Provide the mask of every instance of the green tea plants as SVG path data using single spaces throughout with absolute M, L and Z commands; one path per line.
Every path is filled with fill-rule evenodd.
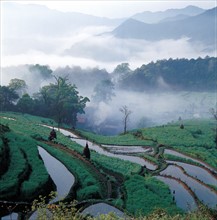
M 85 131 L 79 130 L 79 134 L 84 137 L 95 142 L 100 144 L 119 145 L 134 146 L 132 145 L 145 146 L 152 146 L 154 141 L 142 139 L 136 138 L 133 132 L 128 132 L 128 133 L 116 136 L 107 136 L 99 135 Z
M 16 127 L 15 125 L 11 127 L 16 131 L 12 131 L 5 134 L 5 137 L 9 140 L 8 144 L 9 148 L 9 166 L 7 172 L 2 176 L 0 180 L 1 184 L 1 199 L 8 199 L 16 196 L 16 200 L 24 199 L 27 200 L 32 200 L 40 194 L 43 194 L 43 192 L 47 188 L 45 187 L 50 180 L 47 172 L 42 161 L 38 158 L 38 152 L 36 147 L 37 143 L 26 135 L 20 135 L 20 131 L 15 129 Z
M 181 210 L 178 209 L 173 201 L 172 196 L 170 193 L 169 188 L 164 184 L 153 177 L 149 177 L 145 178 L 141 176 L 137 175 L 132 175 L 124 184 L 126 192 L 126 210 L 136 216 L 145 215 L 149 214 L 154 211 L 154 209 L 158 208 L 162 208 L 166 210 L 168 210 L 166 211 L 171 214 L 178 213 L 176 212 L 181 213 Z
M 61 202 L 57 204 L 48 204 L 45 202 L 45 198 L 41 197 L 39 199 L 34 201 L 33 205 L 31 210 L 32 212 L 37 211 L 37 219 L 49 220 L 50 219 L 61 220 L 65 219 L 76 220 L 122 220 L 177 220 L 209 220 L 216 219 L 217 214 L 215 210 L 211 210 L 204 206 L 200 206 L 197 210 L 187 213 L 169 214 L 166 209 L 162 208 L 156 208 L 147 215 L 145 216 L 139 213 L 137 217 L 135 217 L 126 214 L 126 217 L 122 218 L 123 217 L 119 217 L 114 213 L 102 214 L 96 217 L 93 217 L 89 215 L 87 216 L 82 215 L 78 209 L 76 208 L 77 202 L 75 201 L 68 203 Z
M 62 162 L 75 177 L 76 181 L 65 201 L 71 201 L 76 198 L 80 202 L 86 202 L 109 201 L 120 208 L 124 208 L 126 212 L 133 216 L 138 216 L 139 219 L 146 219 L 150 216 L 174 218 L 170 214 L 175 214 L 179 213 L 180 219 L 185 216 L 180 209 L 176 207 L 171 194 L 169 188 L 160 181 L 151 176 L 157 174 L 167 166 L 166 159 L 195 164 L 195 162 L 178 157 L 163 154 L 165 148 L 177 150 L 192 157 L 201 159 L 215 168 L 217 165 L 217 154 L 212 137 L 212 129 L 213 123 L 208 120 L 204 121 L 184 121 L 184 128 L 180 129 L 179 123 L 173 123 L 163 126 L 152 128 L 141 129 L 116 136 L 103 136 L 82 131 L 78 131 L 81 136 L 100 144 L 136 146 L 149 146 L 153 148 L 154 154 L 143 153 L 133 154 L 142 157 L 158 165 L 157 170 L 151 171 L 147 169 L 144 170 L 140 165 L 127 161 L 112 157 L 103 155 L 91 149 L 91 156 L 90 161 L 82 157 L 83 147 L 68 137 L 57 131 L 57 138 L 56 142 L 48 142 L 48 136 L 51 129 L 41 125 L 57 126 L 52 120 L 33 116 L 11 113 L 1 113 L 1 124 L 9 126 L 10 130 L 3 135 L 9 140 L 8 151 L 8 168 L 0 177 L 0 185 L 1 183 L 4 198 L 14 198 L 15 194 L 20 196 L 16 197 L 19 200 L 31 201 L 48 188 L 53 189 L 52 182 L 38 153 L 37 146 L 41 146 L 57 159 Z M 3 138 L 0 142 L 0 159 L 6 155 Z M 111 215 L 99 217 L 111 219 Z M 13 158 L 14 164 L 10 163 Z M 10 176 L 17 177 L 12 179 Z
M 212 127 L 214 122 L 210 120 L 190 120 L 188 121 L 184 121 L 185 127 L 184 129 L 180 129 L 178 123 L 171 123 L 167 125 L 153 128 L 143 129 L 142 130 L 143 135 L 152 138 L 156 138 L 157 142 L 166 146 L 171 147 L 177 150 L 187 154 L 192 157 L 200 159 L 209 164 L 215 168 L 217 168 L 217 153 L 213 139 Z
M 74 174 L 77 181 L 78 182 L 77 195 L 76 200 L 81 201 L 85 199 L 98 198 L 103 198 L 104 196 L 103 197 L 104 186 L 100 184 L 99 177 L 95 174 L 94 174 L 93 170 L 78 159 L 58 150 L 50 147 L 48 145 L 44 144 L 41 143 L 41 147 L 42 145 L 50 154 L 54 156 L 59 160 L 68 168 L 70 172 Z

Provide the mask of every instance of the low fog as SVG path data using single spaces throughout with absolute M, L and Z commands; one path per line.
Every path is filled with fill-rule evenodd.
M 181 117 L 182 119 L 197 118 L 210 118 L 209 108 L 215 106 L 216 92 L 194 92 L 182 91 L 178 92 L 174 91 L 163 91 L 157 90 L 153 92 L 136 92 L 123 90 L 115 88 L 114 92 L 116 96 L 113 96 L 111 101 L 94 102 L 93 97 L 95 85 L 105 77 L 111 74 L 105 71 L 107 70 L 91 69 L 81 69 L 80 67 L 68 68 L 63 69 L 59 68 L 55 70 L 52 74 L 58 76 L 65 76 L 69 78 L 71 83 L 76 85 L 80 95 L 88 97 L 91 101 L 87 103 L 85 110 L 86 114 L 78 115 L 78 118 L 85 121 L 85 129 L 89 129 L 95 132 L 105 134 L 117 134 L 123 132 L 123 115 L 120 111 L 121 106 L 127 106 L 132 113 L 130 116 L 130 120 L 127 126 L 128 130 L 165 124 L 172 121 L 176 121 Z M 28 85 L 27 92 L 31 95 L 39 91 L 41 87 L 55 81 L 52 76 L 48 79 L 44 79 L 38 71 L 30 72 L 28 66 L 16 66 L 18 67 L 3 68 L 3 76 L 7 75 L 7 77 L 2 77 L 2 85 L 9 85 L 10 79 L 17 78 L 25 80 L 27 85 Z M 82 82 L 77 79 L 77 84 L 73 74 L 70 78 L 70 72 L 80 71 L 81 77 L 85 78 L 85 74 L 91 74 L 93 81 L 87 79 Z M 78 119 L 78 126 L 84 127 L 84 125 Z M 95 76 L 90 72 L 92 71 L 98 72 Z M 105 75 L 101 77 L 101 79 L 99 75 Z
M 54 69 L 60 66 L 68 66 L 78 65 L 83 68 L 92 67 L 106 68 L 108 71 L 112 71 L 119 63 L 128 62 L 133 70 L 143 64 L 163 59 L 176 58 L 191 58 L 204 57 L 207 55 L 214 56 L 215 52 L 214 48 L 210 48 L 200 43 L 191 43 L 188 38 L 184 38 L 176 40 L 171 39 L 158 41 L 159 42 L 151 42 L 143 40 L 127 39 L 118 39 L 110 35 L 100 36 L 89 36 L 87 32 L 83 33 L 82 29 L 80 33 L 76 33 L 68 38 L 58 39 L 50 39 L 48 45 L 44 40 L 42 45 L 32 48 L 28 46 L 28 50 L 23 53 L 16 52 L 4 55 L 2 58 L 2 65 L 7 66 L 25 64 L 34 64 L 38 63 L 42 65 L 48 65 Z M 50 44 L 55 45 L 51 51 L 46 49 Z M 94 32 L 92 28 L 90 32 Z M 18 44 L 19 39 L 17 41 Z M 37 45 L 37 38 L 36 43 Z
M 181 117 L 181 119 L 202 118 L 210 118 L 211 116 L 208 110 L 215 105 L 215 101 L 216 95 L 215 93 L 202 92 L 204 93 L 184 92 L 169 92 L 143 93 L 122 91 L 116 91 L 116 95 L 110 103 L 101 102 L 96 105 L 90 102 L 87 107 L 86 113 L 88 117 L 89 109 L 93 108 L 94 112 L 88 120 L 90 120 L 99 127 L 98 128 L 97 132 L 103 132 L 107 130 L 109 132 L 119 133 L 123 131 L 123 123 L 122 121 L 123 115 L 120 111 L 120 108 L 125 105 L 132 111 L 128 125 L 128 129 L 142 128 L 165 124 L 169 122 L 176 121 Z
M 93 128 L 98 132 L 104 132 L 107 127 L 106 133 L 118 133 L 122 131 L 122 115 L 119 109 L 125 105 L 132 111 L 127 129 L 150 126 L 166 123 L 173 120 L 178 120 L 179 116 L 184 119 L 195 117 L 210 117 L 208 112 L 210 108 L 214 106 L 214 102 L 216 98 L 214 93 L 173 92 L 176 90 L 169 92 L 170 85 L 167 85 L 162 78 L 158 78 L 158 83 L 167 90 L 163 92 L 159 90 L 152 93 L 148 92 L 135 92 L 117 89 L 116 87 L 114 91 L 115 95 L 110 102 L 104 102 L 94 103 L 92 97 L 96 84 L 110 75 L 118 64 L 123 63 L 129 63 L 130 69 L 133 70 L 145 64 L 159 60 L 168 59 L 185 58 L 189 59 L 210 56 L 216 56 L 214 47 L 189 38 L 184 35 L 180 38 L 176 39 L 165 39 L 158 41 L 149 41 L 142 39 L 122 39 L 115 37 L 112 31 L 128 18 L 118 19 L 110 19 L 91 16 L 75 13 L 63 13 L 51 10 L 45 7 L 27 6 L 15 4 L 4 4 L 2 40 L 1 69 L 1 85 L 8 85 L 11 79 L 17 78 L 25 80 L 28 87 L 27 92 L 31 95 L 39 91 L 40 88 L 54 81 L 54 77 L 47 78 L 43 78 L 40 72 L 35 71 L 31 72 L 28 65 L 48 65 L 53 71 L 53 75 L 58 76 L 68 77 L 71 83 L 76 85 L 80 95 L 86 96 L 91 100 L 87 105 L 85 110 L 86 114 L 79 117 L 86 121 L 87 127 Z M 95 74 L 93 78 L 91 74 Z M 76 72 L 79 74 L 72 74 Z

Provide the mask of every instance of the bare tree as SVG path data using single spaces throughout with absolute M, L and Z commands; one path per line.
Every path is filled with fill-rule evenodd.
M 124 128 L 124 135 L 126 133 L 127 129 L 127 124 L 129 121 L 129 117 L 132 112 L 133 111 L 130 111 L 126 105 L 125 105 L 121 107 L 120 110 L 123 114 L 123 118 Z
M 215 109 L 216 108 L 211 108 L 210 111 L 211 114 L 216 121 L 217 121 L 217 108 Z

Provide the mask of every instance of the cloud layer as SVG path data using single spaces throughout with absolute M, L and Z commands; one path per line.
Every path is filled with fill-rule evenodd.
M 118 39 L 109 35 L 100 36 L 91 34 L 99 33 L 99 27 L 96 27 L 96 31 L 93 27 L 88 29 L 83 29 L 73 34 L 69 37 L 52 39 L 46 38 L 38 40 L 36 37 L 35 44 L 30 42 L 27 39 L 25 47 L 20 47 L 18 42 L 20 38 L 13 40 L 17 42 L 7 46 L 7 53 L 3 53 L 2 60 L 2 66 L 18 65 L 23 64 L 34 64 L 39 63 L 45 65 L 49 65 L 53 68 L 57 68 L 59 66 L 68 66 L 79 65 L 82 67 L 96 67 L 105 68 L 109 71 L 111 71 L 119 64 L 123 62 L 128 62 L 132 69 L 139 67 L 143 64 L 162 59 L 177 58 L 195 58 L 215 55 L 215 50 L 207 52 L 205 46 L 199 43 L 195 44 L 190 43 L 189 39 L 185 38 L 177 40 L 169 39 L 156 42 L 149 42 L 144 40 L 124 39 Z M 19 45 L 16 48 L 9 48 L 15 44 Z

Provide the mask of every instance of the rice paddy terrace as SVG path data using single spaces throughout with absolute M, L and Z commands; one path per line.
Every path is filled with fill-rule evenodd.
M 60 195 L 52 202 L 60 200 L 68 201 L 77 200 L 77 206 L 83 210 L 89 210 L 91 206 L 97 204 L 110 206 L 131 216 L 146 215 L 151 213 L 157 208 L 162 208 L 170 214 L 183 213 L 190 210 L 195 210 L 201 203 L 212 209 L 217 209 L 217 151 L 214 139 L 215 122 L 211 120 L 199 120 L 185 121 L 183 130 L 178 122 L 152 128 L 140 129 L 116 136 L 103 136 L 84 131 L 65 128 L 58 129 L 54 120 L 24 114 L 10 113 L 0 113 L 1 130 L 0 151 L 0 203 L 2 207 L 0 216 L 4 216 L 12 212 L 27 215 L 23 211 L 31 208 L 32 201 L 42 195 L 47 195 L 56 190 Z M 53 126 L 57 132 L 57 141 L 48 141 L 48 136 Z M 88 144 L 91 154 L 90 160 L 82 155 L 84 147 Z M 67 171 L 60 171 L 58 163 L 50 161 L 51 156 L 65 167 Z M 72 177 L 61 177 L 62 173 L 70 173 Z M 63 185 L 66 190 L 59 189 L 59 185 Z M 47 166 L 49 161 L 51 165 Z

